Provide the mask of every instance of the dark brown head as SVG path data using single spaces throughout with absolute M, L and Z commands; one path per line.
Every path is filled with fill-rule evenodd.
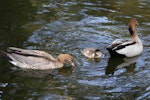
M 132 18 L 129 23 L 129 31 L 132 36 L 134 32 L 135 33 L 137 25 L 138 25 L 138 23 L 136 19 L 137 18 Z
M 101 54 L 101 50 L 99 49 L 95 49 L 95 58 L 100 58 L 102 53 Z

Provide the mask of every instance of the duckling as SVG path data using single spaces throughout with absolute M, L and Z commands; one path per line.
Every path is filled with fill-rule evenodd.
M 61 54 L 56 58 L 53 57 L 49 54 L 43 51 L 35 50 L 27 50 L 14 47 L 9 47 L 7 52 L 0 51 L 0 54 L 9 60 L 10 63 L 21 68 L 30 69 L 40 70 L 44 70 L 51 69 L 60 68 L 64 66 L 64 64 L 70 64 L 71 66 L 75 66 L 73 59 L 74 59 L 71 55 L 67 54 Z
M 129 23 L 129 27 L 128 29 L 130 33 L 130 38 L 129 40 L 121 39 L 117 39 L 110 44 L 107 48 L 107 49 L 109 52 L 112 58 L 113 57 L 133 57 L 141 54 L 143 50 L 143 45 L 139 37 L 138 36 L 137 32 L 136 31 L 137 26 L 138 24 L 136 19 L 134 18 L 132 18 Z
M 89 58 L 100 58 L 102 54 L 100 49 L 88 48 L 84 49 L 80 52 L 86 57 Z

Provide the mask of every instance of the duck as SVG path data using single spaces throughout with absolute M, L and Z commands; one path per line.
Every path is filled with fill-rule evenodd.
M 136 19 L 137 18 L 131 18 L 129 23 L 128 28 L 130 35 L 130 39 L 117 39 L 112 42 L 107 48 L 107 49 L 109 52 L 111 57 L 132 57 L 137 56 L 141 54 L 143 50 L 143 45 L 136 31 L 136 30 L 138 23 Z
M 0 51 L 0 53 L 3 57 L 7 58 L 10 63 L 20 68 L 28 69 L 41 70 L 54 69 L 58 68 L 62 68 L 65 64 L 73 66 L 75 66 L 74 59 L 71 55 L 67 54 L 61 54 L 56 58 L 55 58 L 49 54 L 43 51 L 37 50 L 30 50 L 24 49 L 13 47 L 9 47 L 7 51 L 8 52 Z
M 81 52 L 85 57 L 90 58 L 100 58 L 102 54 L 102 53 L 100 49 L 89 48 L 85 48 L 87 49 L 83 49 Z

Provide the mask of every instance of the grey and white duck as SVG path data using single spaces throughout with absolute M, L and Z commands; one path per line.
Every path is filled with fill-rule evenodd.
M 130 33 L 130 38 L 129 40 L 121 39 L 117 39 L 110 44 L 107 48 L 107 49 L 109 52 L 112 58 L 113 57 L 133 57 L 141 54 L 143 50 L 143 45 L 139 37 L 138 36 L 137 32 L 136 31 L 136 30 L 138 23 L 136 19 L 134 18 L 132 18 L 129 23 L 129 27 L 128 29 Z
M 100 49 L 89 48 L 85 48 L 87 49 L 83 49 L 81 52 L 85 57 L 90 58 L 100 58 L 102 54 L 102 53 Z
M 75 66 L 74 62 L 74 58 L 71 55 L 67 54 L 61 54 L 56 58 L 53 57 L 49 54 L 43 51 L 35 50 L 30 50 L 22 49 L 14 47 L 9 47 L 7 51 L 7 52 L 0 51 L 0 54 L 9 60 L 9 62 L 16 66 L 20 67 L 21 68 L 29 69 L 42 70 L 53 69 L 57 68 L 61 68 L 65 65 L 63 64 L 68 64 L 72 66 Z

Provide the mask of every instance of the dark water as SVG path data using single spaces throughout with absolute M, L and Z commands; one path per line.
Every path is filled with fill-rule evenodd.
M 149 33 L 150 23 L 150 1 L 148 0 L 83 0 L 11 0 L 13 1 L 4 0 L 0 2 L 0 50 L 6 50 L 8 46 L 12 46 L 29 49 L 36 49 L 46 51 L 55 57 L 62 53 L 68 53 L 73 55 L 77 66 L 73 68 L 66 67 L 61 69 L 43 72 L 18 70 L 12 65 L 2 58 L 0 56 L 0 100 L 71 100 L 112 100 L 146 100 L 150 99 L 150 37 Z M 133 17 L 137 18 L 139 25 L 137 31 L 144 45 L 144 51 L 140 56 L 129 59 L 110 59 L 106 48 L 115 38 L 129 38 L 127 27 L 129 19 Z M 99 61 L 85 59 L 80 52 L 82 49 L 88 47 L 100 48 L 103 52 L 103 56 Z

